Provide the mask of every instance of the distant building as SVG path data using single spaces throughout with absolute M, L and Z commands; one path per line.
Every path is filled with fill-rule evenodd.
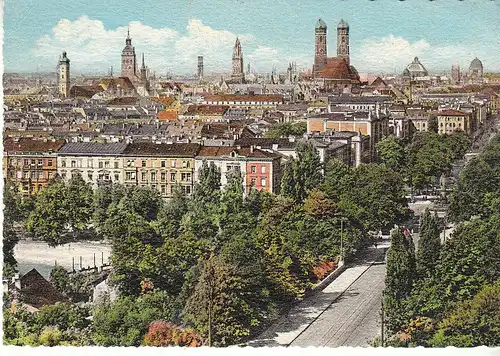
M 138 67 L 136 59 L 135 47 L 132 46 L 132 40 L 129 31 L 127 32 L 126 45 L 122 51 L 121 58 L 121 77 L 127 77 L 133 84 L 138 93 L 143 96 L 149 96 L 149 90 L 150 90 L 148 77 L 144 59 L 144 53 L 142 56 L 142 64 L 139 72 Z
M 198 56 L 198 63 L 197 72 L 198 80 L 201 81 L 203 80 L 204 72 L 203 56 Z
M 482 84 L 483 80 L 483 66 L 481 61 L 476 57 L 471 63 L 469 67 L 468 78 L 469 83 L 474 84 Z
M 239 38 L 237 38 L 234 46 L 232 60 L 232 69 L 231 82 L 234 83 L 243 83 L 244 81 L 243 64 L 243 55 L 241 45 Z
M 359 88 L 360 82 L 360 78 L 356 69 L 350 65 L 349 34 L 349 25 L 342 19 L 337 27 L 337 57 L 327 57 L 327 46 L 326 42 L 327 26 L 320 18 L 315 26 L 315 54 L 313 70 L 313 74 L 315 81 L 321 85 L 326 92 L 348 93 L 352 92 L 353 88 Z
M 70 84 L 70 61 L 68 57 L 66 52 L 63 52 L 59 60 L 58 69 L 58 82 L 59 94 L 60 98 L 64 99 L 69 98 Z
M 403 73 L 403 76 L 413 78 L 424 77 L 428 76 L 428 72 L 417 57 L 415 57 L 413 61 L 407 66 Z
M 452 84 L 456 85 L 460 83 L 461 79 L 460 70 L 460 66 L 457 64 L 453 65 L 452 64 L 451 74 Z
M 470 114 L 462 111 L 455 110 L 449 109 L 438 111 L 437 115 L 438 127 L 438 134 L 450 134 L 459 131 L 463 131 L 466 133 L 471 133 L 471 119 Z

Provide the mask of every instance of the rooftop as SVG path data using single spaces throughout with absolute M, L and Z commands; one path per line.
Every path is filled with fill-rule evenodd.
M 102 155 L 118 155 L 124 152 L 127 145 L 125 142 L 113 143 L 87 142 L 72 142 L 66 144 L 59 149 L 59 154 L 65 154 L 69 155 L 74 154 Z
M 3 144 L 4 142 L 4 152 L 39 152 L 58 151 L 64 143 L 64 141 L 60 140 L 37 139 L 27 138 L 21 138 L 17 140 L 10 138 L 5 138 Z
M 158 143 L 143 142 L 138 143 L 130 143 L 127 147 L 123 153 L 127 155 L 146 155 L 177 156 L 185 156 L 192 157 L 196 156 L 200 149 L 200 145 L 195 143 L 174 143 L 170 144 L 164 143 L 156 144 Z

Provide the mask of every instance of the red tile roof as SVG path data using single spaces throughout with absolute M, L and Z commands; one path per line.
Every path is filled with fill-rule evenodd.
M 198 152 L 198 157 L 231 157 L 231 153 L 234 152 L 239 156 L 251 158 L 274 158 L 279 157 L 278 155 L 265 151 L 256 148 L 252 149 L 251 147 L 243 147 L 219 146 L 205 146 Z
M 319 78 L 331 79 L 344 80 L 348 80 L 352 79 L 353 74 L 350 69 L 345 60 L 337 57 L 327 58 L 327 64 L 319 74 Z
M 47 152 L 51 150 L 55 152 L 61 148 L 65 141 L 59 140 L 49 140 L 25 138 L 21 138 L 17 140 L 10 138 L 5 138 L 3 142 L 4 146 L 4 152 Z
M 162 121 L 177 121 L 178 119 L 178 113 L 175 111 L 162 111 L 157 114 L 157 118 Z
M 173 102 L 177 99 L 173 96 L 165 96 L 161 97 L 152 97 L 151 100 L 155 102 L 157 102 L 163 104 L 168 107 L 169 106 L 173 104 Z
M 461 111 L 449 109 L 441 111 L 440 111 L 436 114 L 439 116 L 467 116 L 467 113 L 465 113 Z
M 283 103 L 283 95 L 245 95 L 227 94 L 225 95 L 205 95 L 204 97 L 205 101 L 222 102 L 270 102 Z

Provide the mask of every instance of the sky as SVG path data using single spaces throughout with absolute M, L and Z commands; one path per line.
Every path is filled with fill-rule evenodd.
M 117 74 L 128 27 L 139 59 L 144 52 L 147 66 L 156 73 L 195 74 L 198 54 L 204 56 L 205 73 L 230 71 L 233 45 L 237 36 L 241 39 L 245 69 L 249 61 L 251 68 L 259 72 L 270 72 L 274 66 L 279 71 L 285 70 L 289 62 L 296 62 L 300 69 L 312 68 L 314 52 L 314 27 L 319 17 L 328 25 L 328 56 L 336 56 L 336 27 L 341 18 L 349 22 L 351 62 L 360 73 L 385 74 L 402 71 L 416 56 L 431 73 L 449 72 L 453 63 L 465 70 L 476 56 L 481 60 L 486 71 L 500 72 L 500 0 L 405 0 L 271 0 L 99 0 L 4 0 L 4 72 L 39 72 L 55 71 L 60 52 L 67 51 L 73 73 L 106 74 L 112 65 Z

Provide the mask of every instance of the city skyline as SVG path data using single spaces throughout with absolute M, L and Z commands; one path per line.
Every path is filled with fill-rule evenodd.
M 455 6 L 450 3 L 427 2 L 423 4 L 397 3 L 386 1 L 318 2 L 313 5 L 297 4 L 281 1 L 273 2 L 270 11 L 259 1 L 252 3 L 241 1 L 230 7 L 222 5 L 228 1 L 217 1 L 203 7 L 200 0 L 191 1 L 184 10 L 179 2 L 173 2 L 167 10 L 156 0 L 139 16 L 130 10 L 140 8 L 137 1 L 128 2 L 129 7 L 116 12 L 116 4 L 99 4 L 92 2 L 84 7 L 69 3 L 59 7 L 42 18 L 30 16 L 40 5 L 25 1 L 5 3 L 4 46 L 4 72 L 52 71 L 61 52 L 66 51 L 71 60 L 73 73 L 107 72 L 110 67 L 119 68 L 120 54 L 129 27 L 137 53 L 145 53 L 147 65 L 155 72 L 185 75 L 196 74 L 197 55 L 203 55 L 205 60 L 205 73 L 230 72 L 232 50 L 237 36 L 241 39 L 245 68 L 248 62 L 258 72 L 270 72 L 274 66 L 280 71 L 284 71 L 289 62 L 296 62 L 301 69 L 311 69 L 314 55 L 314 26 L 318 18 L 322 18 L 328 26 L 328 52 L 335 52 L 336 25 L 343 18 L 351 25 L 351 52 L 352 62 L 360 72 L 387 73 L 399 73 L 417 55 L 432 73 L 450 71 L 451 65 L 458 63 L 464 70 L 475 57 L 481 58 L 486 71 L 500 71 L 500 64 L 496 59 L 500 39 L 494 10 L 498 8 L 498 2 L 481 2 L 471 1 Z

